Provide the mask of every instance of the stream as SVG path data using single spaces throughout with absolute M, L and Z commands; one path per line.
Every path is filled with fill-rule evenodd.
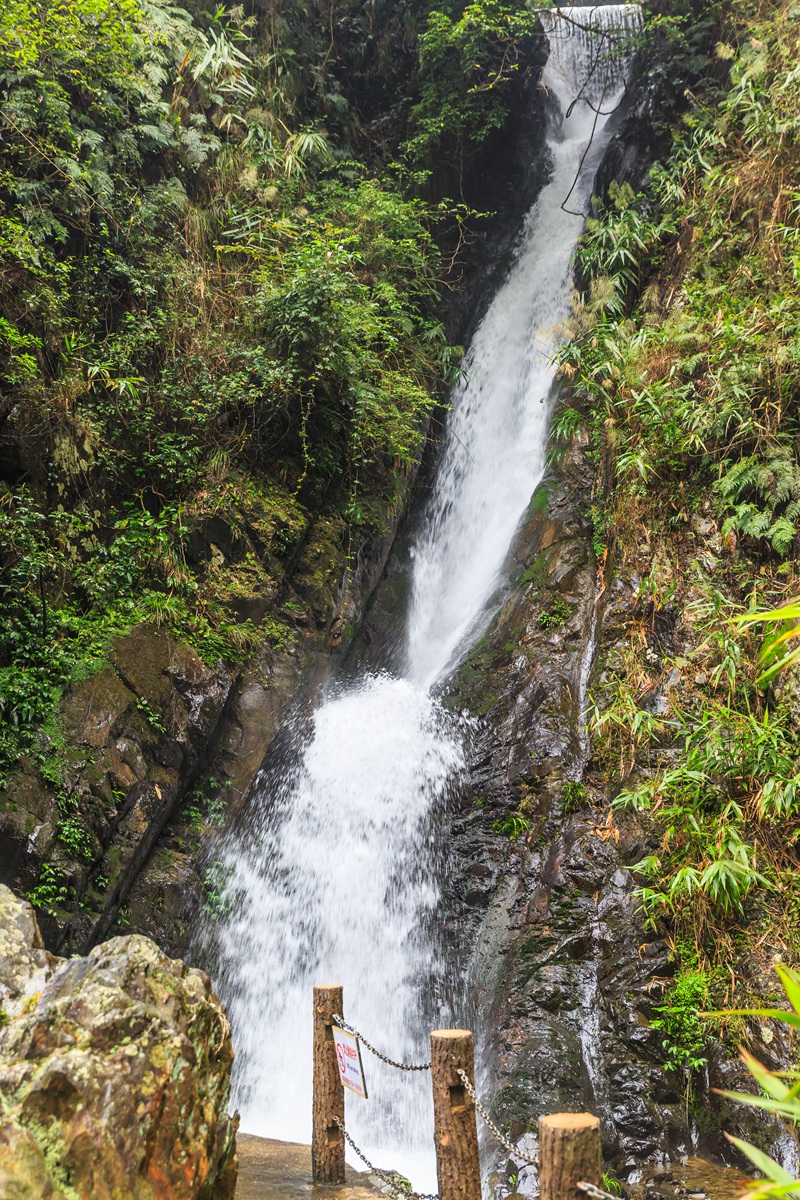
M 544 471 L 554 374 L 552 358 L 560 324 L 569 314 L 573 254 L 623 85 L 625 58 L 607 59 L 603 50 L 635 26 L 639 11 L 632 6 L 604 6 L 543 14 L 552 51 L 542 79 L 548 92 L 550 178 L 525 220 L 513 262 L 471 341 L 462 381 L 454 390 L 435 483 L 412 550 L 412 584 L 401 670 L 368 672 L 355 682 L 328 678 L 319 708 L 287 730 L 254 785 L 246 825 L 228 840 L 223 856 L 229 880 L 227 914 L 218 925 L 221 989 L 231 1018 L 237 1052 L 234 1097 L 245 1132 L 292 1141 L 311 1140 L 311 988 L 316 983 L 344 985 L 345 1017 L 391 1057 L 419 1063 L 429 1058 L 428 1031 L 439 1025 L 458 1025 L 467 1010 L 464 974 L 439 941 L 437 915 L 448 866 L 445 832 L 449 800 L 465 781 L 470 722 L 445 710 L 437 694 L 485 628 L 501 600 L 505 562 L 521 518 Z M 398 1074 L 364 1052 L 370 1100 L 348 1097 L 347 1128 L 373 1162 L 403 1171 L 421 1191 L 436 1190 L 428 1073 Z

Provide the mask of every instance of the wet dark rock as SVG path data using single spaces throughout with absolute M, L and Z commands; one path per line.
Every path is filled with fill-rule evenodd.
M 238 539 L 228 523 L 218 517 L 208 517 L 198 524 L 190 534 L 187 543 L 187 557 L 194 566 L 211 561 L 216 557 L 222 560 L 235 561 L 244 553 L 244 544 Z
M 673 98 L 660 75 L 643 69 L 632 82 L 615 118 L 614 135 L 604 156 L 595 181 L 595 194 L 605 198 L 612 182 L 629 183 L 636 193 L 647 188 L 649 173 L 653 163 L 669 148 L 671 135 L 668 122 L 665 118 L 665 101 L 671 105 Z
M 668 1163 L 695 1146 L 733 1161 L 723 1128 L 764 1145 L 776 1145 L 776 1125 L 763 1115 L 715 1098 L 712 1087 L 753 1090 L 745 1069 L 719 1048 L 701 1085 L 697 1117 L 687 1111 L 684 1078 L 664 1072 L 661 1036 L 650 1024 L 676 969 L 665 940 L 645 930 L 634 892 L 638 882 L 629 868 L 654 847 L 652 827 L 638 814 L 614 813 L 593 778 L 582 714 L 588 690 L 624 640 L 631 621 L 646 622 L 660 653 L 674 653 L 683 633 L 676 607 L 637 609 L 638 582 L 605 567 L 606 590 L 601 594 L 589 517 L 594 472 L 583 442 L 576 438 L 561 466 L 537 491 L 513 552 L 512 586 L 490 630 L 461 667 L 451 688 L 450 703 L 476 716 L 470 786 L 451 825 L 454 879 L 446 905 L 451 937 L 472 957 L 473 1023 L 478 1030 L 491 1076 L 485 1085 L 500 1123 L 530 1148 L 540 1113 L 587 1108 L 601 1115 L 605 1154 L 621 1174 L 641 1178 L 641 1165 Z M 658 705 L 671 681 L 662 677 L 639 703 Z M 564 617 L 555 637 L 548 627 L 557 613 Z M 522 830 L 509 821 L 521 816 Z M 557 609 L 555 596 L 568 603 Z
M 46 785 L 32 763 L 10 779 L 0 817 L 0 829 L 12 852 L 4 860 L 3 879 L 18 891 L 30 891 L 41 897 L 43 927 L 48 944 L 55 950 L 86 950 L 105 936 L 112 927 L 152 849 L 183 795 L 206 765 L 232 683 L 232 674 L 223 668 L 207 669 L 194 650 L 148 626 L 140 626 L 114 644 L 106 667 L 68 690 L 61 705 L 61 724 L 66 745 L 61 788 Z M 45 865 L 66 890 L 66 894 L 54 895 L 41 871 Z
M 236 598 L 230 601 L 230 607 L 236 618 L 241 623 L 250 622 L 256 627 L 260 626 L 271 610 L 272 604 L 270 600 L 264 597 L 254 596 L 255 597 Z

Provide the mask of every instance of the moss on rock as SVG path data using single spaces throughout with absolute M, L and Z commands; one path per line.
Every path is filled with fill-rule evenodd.
M 110 940 L 85 957 L 64 961 L 45 955 L 32 908 L 0 886 L 0 907 L 11 934 L 0 946 L 0 971 L 12 1008 L 11 1020 L 0 1032 L 0 1095 L 5 1113 L 0 1128 L 0 1195 L 26 1200 L 33 1196 L 83 1200 L 227 1200 L 234 1195 L 236 1172 L 235 1137 L 237 1118 L 228 1117 L 232 1052 L 230 1026 L 205 974 L 165 955 L 149 939 L 136 935 Z

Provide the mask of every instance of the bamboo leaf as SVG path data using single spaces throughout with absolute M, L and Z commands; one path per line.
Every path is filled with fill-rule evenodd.
M 749 1143 L 726 1133 L 725 1137 L 734 1145 L 770 1180 L 781 1185 L 787 1185 L 798 1184 L 800 1193 L 800 1181 L 796 1180 L 777 1163 L 761 1150 Z
M 790 1093 L 790 1089 L 774 1074 L 745 1049 L 741 1048 L 741 1057 L 753 1077 L 762 1089 L 772 1098 L 779 1101 L 784 1101 Z
M 800 1104 L 795 1100 L 784 1102 L 744 1093 L 720 1091 L 719 1094 L 738 1103 L 744 1104 L 795 1121 L 800 1119 Z
M 781 1009 L 733 1009 L 710 1011 L 703 1014 L 707 1017 L 738 1016 L 757 1016 L 779 1020 L 796 1028 L 800 1028 L 800 1014 Z
M 775 963 L 775 968 L 780 977 L 789 1000 L 796 1014 L 800 1015 L 800 973 L 785 966 L 779 963 Z

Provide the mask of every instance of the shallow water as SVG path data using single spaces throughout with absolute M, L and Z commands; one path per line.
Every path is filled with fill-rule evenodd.
M 626 1189 L 635 1200 L 654 1200 L 658 1197 L 670 1200 L 674 1197 L 680 1200 L 737 1200 L 753 1183 L 752 1179 L 737 1170 L 713 1163 L 698 1157 L 693 1157 L 682 1163 L 673 1164 L 656 1173 L 648 1173 L 645 1182 Z
M 326 1200 L 376 1200 L 380 1194 L 359 1172 L 347 1167 L 347 1184 L 341 1187 L 315 1186 L 311 1180 L 311 1151 L 309 1146 L 262 1138 L 240 1133 L 236 1139 L 239 1158 L 239 1172 L 235 1200 Z

